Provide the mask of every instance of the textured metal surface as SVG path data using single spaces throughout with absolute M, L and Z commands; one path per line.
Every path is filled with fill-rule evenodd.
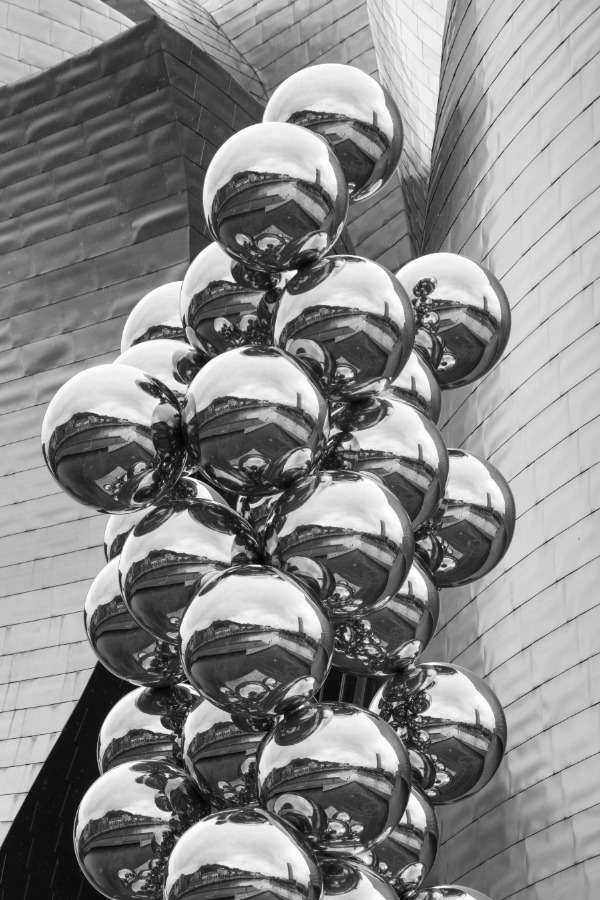
M 599 2 L 457 2 L 453 3 L 447 27 L 425 249 L 459 251 L 488 266 L 501 281 L 512 306 L 513 330 L 504 359 L 476 388 L 464 388 L 444 397 L 447 441 L 489 458 L 507 478 L 515 497 L 518 516 L 514 542 L 498 568 L 472 587 L 443 591 L 442 628 L 426 655 L 456 661 L 485 676 L 505 708 L 509 734 L 508 752 L 496 778 L 479 795 L 440 813 L 444 841 L 429 883 L 466 883 L 498 900 L 558 900 L 568 896 L 594 896 L 600 878 L 596 823 L 600 814 L 598 689 L 600 608 L 598 604 L 598 439 L 600 435 L 598 323 L 600 173 L 597 146 L 600 133 Z

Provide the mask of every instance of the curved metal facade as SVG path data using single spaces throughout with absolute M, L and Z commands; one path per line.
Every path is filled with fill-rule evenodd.
M 600 10 L 598 2 L 456 0 L 447 21 L 429 200 L 425 228 L 425 252 L 455 250 L 489 266 L 504 284 L 513 308 L 513 332 L 503 362 L 475 388 L 447 394 L 445 434 L 450 446 L 462 446 L 488 457 L 510 480 L 519 514 L 514 543 L 499 568 L 473 587 L 442 592 L 443 624 L 428 657 L 454 660 L 485 676 L 505 706 L 509 729 L 509 750 L 499 774 L 479 796 L 442 810 L 444 842 L 432 883 L 460 881 L 487 892 L 496 900 L 548 900 L 594 896 L 600 879 L 597 832 L 600 815 L 600 690 L 600 607 L 598 603 L 600 496 L 600 358 L 597 327 L 600 311 L 600 153 Z

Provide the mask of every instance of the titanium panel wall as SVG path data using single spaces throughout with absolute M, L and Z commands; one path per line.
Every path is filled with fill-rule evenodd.
M 600 663 L 599 548 L 597 536 L 600 519 L 600 356 L 598 349 L 600 250 L 600 8 L 597 0 L 522 0 L 458 0 L 451 6 L 445 43 L 430 196 L 425 229 L 427 251 L 453 250 L 487 264 L 503 282 L 513 308 L 513 331 L 505 360 L 472 391 L 464 389 L 448 396 L 445 433 L 451 446 L 462 446 L 489 457 L 509 479 L 516 498 L 518 520 L 514 543 L 499 568 L 473 588 L 443 592 L 443 627 L 428 657 L 454 660 L 487 677 L 505 707 L 509 726 L 509 751 L 498 776 L 479 796 L 442 811 L 444 842 L 434 882 L 463 881 L 499 900 L 550 900 L 595 896 L 600 879 L 598 824 L 600 812 Z

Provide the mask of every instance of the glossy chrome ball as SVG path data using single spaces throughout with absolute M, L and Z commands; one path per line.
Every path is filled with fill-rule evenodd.
M 180 633 L 182 660 L 189 680 L 203 695 L 230 713 L 258 718 L 278 714 L 299 701 L 313 696 L 323 682 L 329 670 L 333 645 L 333 629 L 322 608 L 302 585 L 278 570 L 262 566 L 241 566 L 222 573 L 202 587 L 190 604 L 181 623 Z
M 403 740 L 415 761 L 413 773 L 434 804 L 447 804 L 474 794 L 487 784 L 501 763 L 507 740 L 506 720 L 500 702 L 490 687 L 475 674 L 457 665 L 448 663 L 424 663 L 399 672 L 382 686 L 371 703 L 370 709 L 392 725 Z M 429 770 L 425 780 L 416 773 L 425 769 Z
M 120 561 L 116 558 L 108 563 L 95 578 L 88 592 L 84 607 L 84 622 L 89 642 L 99 660 L 112 674 L 135 685 L 148 686 L 162 686 L 173 685 L 183 680 L 183 676 L 178 649 L 174 644 L 159 641 L 135 621 L 123 601 L 120 589 L 118 567 Z
M 261 745 L 257 759 L 258 788 L 261 804 L 296 827 L 312 847 L 320 852 L 344 856 L 369 849 L 373 843 L 384 838 L 399 821 L 407 805 L 411 784 L 410 765 L 406 750 L 392 728 L 378 717 L 359 707 L 343 703 L 303 705 L 280 719 Z
M 276 494 L 309 473 L 321 458 L 329 432 L 328 406 L 317 385 L 295 360 L 275 347 L 255 347 L 234 349 L 210 361 L 195 378 L 188 392 L 184 413 L 187 444 L 192 457 L 207 478 L 222 489 L 249 495 Z
M 411 896 L 410 900 L 491 900 L 488 895 L 482 893 L 471 888 L 458 885 L 445 885 L 426 888 Z
M 253 719 L 229 713 L 204 698 L 191 710 L 186 720 L 183 731 L 183 760 L 188 773 L 202 794 L 218 809 L 254 805 L 258 802 L 256 784 L 256 756 L 257 748 L 272 724 L 272 719 Z
M 402 149 L 403 135 L 402 123 L 399 111 L 389 92 L 371 77 L 354 66 L 335 64 L 320 64 L 305 68 L 287 78 L 275 91 L 268 103 L 263 118 L 264 122 L 289 122 L 309 129 L 327 140 L 339 160 L 348 183 L 351 201 L 357 201 L 371 197 L 389 180 L 396 170 Z
M 348 187 L 338 160 L 326 142 L 310 132 L 293 125 L 278 123 L 262 123 L 242 129 L 227 140 L 213 157 L 205 176 L 203 195 L 204 213 L 211 235 L 235 259 L 253 269 L 276 272 L 299 268 L 320 259 L 333 247 L 341 233 L 348 210 Z
M 411 890 L 417 889 L 429 873 L 435 860 L 439 841 L 439 828 L 435 810 L 430 801 L 420 788 L 413 783 L 406 809 L 400 821 L 383 841 L 379 842 L 359 858 L 373 869 L 392 886 L 400 896 L 404 896 Z
M 510 306 L 502 286 L 492 273 L 482 266 L 465 257 L 452 253 L 433 253 L 412 260 L 399 270 L 397 277 L 413 301 L 417 320 L 416 344 L 428 356 L 442 387 L 454 388 L 469 384 L 479 379 L 497 363 L 505 349 L 509 338 L 511 321 Z
M 133 900 L 138 897 L 147 900 L 162 900 L 162 883 L 167 861 L 173 845 L 186 830 L 209 813 L 209 806 L 197 793 L 185 772 L 169 762 L 149 760 L 143 762 L 125 763 L 105 773 L 88 789 L 81 802 L 75 819 L 74 842 L 76 856 L 83 873 L 97 891 L 111 900 Z
M 285 900 L 320 900 L 322 889 L 321 873 L 315 857 L 292 830 L 266 811 L 255 809 L 232 809 L 211 815 L 191 828 L 177 843 L 170 857 L 165 877 L 164 900 L 244 900 L 248 897 L 279 897 Z
M 412 405 L 437 425 L 440 417 L 442 400 L 442 393 L 439 383 L 431 366 L 419 349 L 414 349 L 410 354 L 400 373 L 393 379 L 387 389 L 387 393 Z
M 182 281 L 175 281 L 161 286 L 149 292 L 135 305 L 126 321 L 123 331 L 121 343 L 121 354 L 136 344 L 159 339 L 170 339 L 186 342 L 185 333 L 180 320 L 179 311 L 180 294 Z
M 264 552 L 266 561 L 304 582 L 325 605 L 330 615 L 342 619 L 360 613 L 393 594 L 404 581 L 413 560 L 413 534 L 407 514 L 398 500 L 377 477 L 361 473 L 337 471 L 319 473 L 305 479 L 282 496 L 270 514 L 265 531 Z
M 119 355 L 113 364 L 123 364 L 133 366 L 138 368 L 155 378 L 169 389 L 181 403 L 184 399 L 190 383 L 203 366 L 205 359 L 192 347 L 180 340 L 169 339 L 163 338 L 136 344 Z
M 139 688 L 125 695 L 112 708 L 103 723 L 99 734 L 97 751 L 98 765 L 101 774 L 121 763 L 155 759 L 183 765 L 181 740 L 184 722 L 193 705 L 200 699 L 196 691 L 187 684 L 178 684 L 171 687 L 157 688 Z
M 335 637 L 333 665 L 344 672 L 365 677 L 386 677 L 414 662 L 430 643 L 436 628 L 439 614 L 439 595 L 438 590 L 424 565 L 415 559 L 403 584 L 382 606 L 342 622 L 334 623 Z
M 417 545 L 420 555 L 429 562 L 434 580 L 439 587 L 452 587 L 473 582 L 491 571 L 500 561 L 508 549 L 514 533 L 516 514 L 513 494 L 505 479 L 492 464 L 466 451 L 449 449 L 449 475 L 443 500 L 430 521 L 417 535 Z
M 375 399 L 348 405 L 332 418 L 333 429 L 330 440 L 331 456 L 337 467 L 377 475 L 403 505 L 410 519 L 413 529 L 417 529 L 432 515 L 443 499 L 449 472 L 448 452 L 442 436 L 433 422 L 409 404 L 397 399 L 387 391 Z
M 42 450 L 48 469 L 66 493 L 81 503 L 107 513 L 129 512 L 153 504 L 174 485 L 185 463 L 179 407 L 173 394 L 158 381 L 140 370 L 130 366 L 100 365 L 77 374 L 59 389 L 47 408 L 42 425 Z
M 181 619 L 188 604 L 199 587 L 218 573 L 235 566 L 259 561 L 258 542 L 251 528 L 242 517 L 226 506 L 204 500 L 174 501 L 167 507 L 158 507 L 146 515 L 134 528 L 125 541 L 119 564 L 119 577 L 124 601 L 136 621 L 161 640 L 177 641 Z
M 334 399 L 370 396 L 380 392 L 396 377 L 407 360 L 414 344 L 414 317 L 409 298 L 402 286 L 392 273 L 375 262 L 355 256 L 330 256 L 298 272 L 286 285 L 277 306 L 273 326 L 274 343 L 308 366 L 319 379 L 325 392 Z
M 343 896 L 349 900 L 398 900 L 395 891 L 386 881 L 368 867 L 356 859 L 340 858 L 329 859 L 323 856 L 319 861 L 323 878 L 323 895 L 324 899 Z

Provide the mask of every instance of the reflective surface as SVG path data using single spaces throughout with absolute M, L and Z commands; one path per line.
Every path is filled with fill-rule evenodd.
M 342 856 L 363 851 L 388 833 L 398 822 L 406 807 L 410 790 L 411 775 L 407 752 L 392 728 L 376 716 L 356 706 L 342 703 L 307 704 L 279 721 L 261 746 L 257 761 L 259 795 L 262 804 L 297 828 L 315 849 Z
M 411 898 L 411 900 L 491 900 L 491 898 L 484 894 L 471 888 L 458 885 L 446 885 L 431 887 L 420 891 Z
M 99 734 L 97 755 L 99 769 L 102 773 L 122 763 L 156 759 L 182 765 L 181 738 L 184 722 L 190 709 L 199 699 L 197 692 L 188 685 L 180 684 L 167 688 L 139 688 L 125 695 L 112 708 L 103 723 Z
M 185 773 L 175 765 L 160 760 L 123 764 L 105 773 L 89 788 L 80 804 L 75 821 L 74 834 L 75 851 L 80 867 L 93 886 L 106 897 L 116 900 L 141 897 L 150 900 L 162 900 L 162 879 L 168 857 L 175 842 L 183 832 L 209 812 L 208 805 L 197 793 Z
M 338 160 L 325 141 L 305 129 L 282 123 L 265 123 L 247 127 L 230 137 L 215 154 L 206 173 L 203 194 L 204 213 L 211 235 L 236 259 L 254 269 L 278 272 L 309 264 L 323 257 L 337 241 L 343 227 L 348 208 L 348 188 Z
M 372 261 L 355 256 L 330 256 L 296 274 L 287 284 L 277 305 L 273 327 L 274 342 L 301 361 L 319 378 L 325 392 L 333 398 L 369 396 L 380 392 L 400 372 L 412 349 L 414 340 L 414 318 L 409 298 L 397 279 L 387 269 Z
M 377 398 L 348 406 L 332 417 L 332 432 L 330 440 L 330 456 L 338 467 L 373 474 L 380 477 L 386 486 L 399 500 L 408 514 L 414 530 L 430 517 L 443 498 L 448 477 L 449 463 L 447 448 L 439 431 L 433 422 L 409 404 L 385 392 Z
M 465 451 L 449 449 L 449 475 L 444 498 L 432 519 L 416 537 L 418 551 L 429 561 L 435 582 L 440 587 L 450 587 L 473 582 L 494 568 L 507 551 L 513 536 L 516 516 L 514 498 L 505 478 L 491 463 Z
M 180 630 L 182 659 L 189 681 L 208 698 L 231 713 L 261 717 L 281 712 L 299 700 L 313 695 L 323 682 L 329 669 L 333 644 L 333 629 L 322 608 L 298 582 L 276 569 L 260 566 L 243 566 L 223 573 L 206 584 L 193 599 L 182 621 Z
M 435 805 L 460 800 L 477 792 L 489 781 L 500 765 L 507 741 L 506 719 L 498 698 L 487 684 L 471 672 L 451 663 L 426 663 L 401 672 L 385 683 L 375 696 L 370 706 L 371 710 L 381 716 L 395 728 L 416 761 L 413 773 L 420 767 L 419 756 L 433 763 L 433 768 L 421 783 Z
M 161 338 L 136 344 L 126 350 L 117 357 L 113 364 L 124 364 L 136 367 L 155 378 L 167 387 L 181 403 L 184 399 L 189 385 L 204 363 L 203 359 L 198 352 L 181 340 Z
M 437 424 L 441 412 L 442 394 L 440 386 L 431 366 L 420 351 L 416 347 L 410 354 L 400 373 L 393 379 L 387 389 L 387 393 L 409 403 Z
M 118 557 L 109 562 L 95 578 L 88 592 L 84 607 L 84 622 L 89 642 L 101 663 L 113 674 L 133 684 L 148 686 L 162 686 L 175 684 L 184 679 L 177 647 L 173 644 L 159 641 L 133 619 L 122 598 L 119 582 L 119 561 Z
M 416 342 L 429 357 L 442 387 L 455 388 L 472 382 L 480 378 L 498 362 L 507 344 L 510 331 L 510 308 L 503 288 L 491 272 L 466 257 L 451 253 L 433 253 L 412 260 L 399 270 L 397 276 L 409 295 L 413 297 L 418 327 Z
M 321 64 L 305 68 L 287 78 L 274 92 L 266 107 L 263 122 L 288 122 L 308 128 L 326 139 L 339 159 L 349 187 L 351 201 L 361 200 L 373 196 L 392 176 L 399 162 L 403 139 L 402 121 L 397 106 L 388 92 L 379 83 L 354 66 L 334 64 Z
M 119 561 L 119 576 L 123 597 L 130 612 L 141 625 L 161 640 L 176 641 L 182 616 L 192 597 L 199 587 L 216 574 L 233 566 L 258 561 L 259 555 L 257 539 L 244 519 L 226 506 L 205 500 L 181 501 L 172 500 L 168 507 L 158 507 L 147 514 L 134 528 L 126 539 Z
M 245 518 L 254 530 L 260 541 L 269 515 L 281 494 L 280 493 L 271 495 L 254 497 L 249 497 L 244 495 L 240 495 L 236 504 L 236 511 Z
M 164 900 L 240 900 L 249 896 L 259 900 L 271 900 L 274 896 L 288 900 L 320 900 L 322 887 L 321 873 L 315 858 L 294 832 L 267 812 L 256 808 L 215 813 L 193 827 L 178 841 L 169 861 L 165 881 Z
M 416 659 L 425 650 L 434 634 L 439 614 L 439 598 L 438 591 L 429 573 L 422 563 L 415 559 L 401 588 L 381 606 L 345 621 L 334 623 L 335 637 L 333 665 L 343 671 L 362 676 L 389 676 Z
M 365 473 L 341 472 L 322 472 L 305 479 L 281 497 L 269 517 L 265 532 L 265 560 L 302 580 L 322 601 L 331 615 L 344 618 L 373 606 L 384 597 L 389 596 L 400 587 L 412 563 L 413 555 L 413 534 L 407 514 L 397 499 L 378 478 Z
M 188 715 L 183 732 L 183 760 L 188 773 L 200 791 L 215 808 L 224 809 L 236 806 L 256 805 L 257 801 L 256 778 L 256 755 L 257 749 L 266 732 L 272 725 L 272 720 L 253 719 L 229 713 L 203 698 Z
M 355 860 L 321 858 L 320 863 L 323 879 L 323 898 L 343 896 L 349 900 L 397 900 L 395 892 L 391 886 L 367 866 Z
M 385 839 L 360 856 L 361 860 L 376 870 L 402 897 L 413 888 L 417 888 L 427 876 L 433 865 L 437 852 L 439 837 L 439 828 L 435 811 L 430 801 L 417 785 L 413 784 L 406 809 L 400 821 Z
M 185 341 L 185 333 L 180 320 L 179 307 L 181 281 L 175 281 L 163 285 L 149 292 L 134 306 L 124 326 L 121 342 L 121 353 L 136 344 L 162 338 Z
M 100 365 L 77 374 L 59 389 L 48 406 L 42 425 L 42 451 L 48 468 L 63 489 L 73 498 L 102 512 L 127 512 L 153 504 L 173 485 L 181 473 L 185 460 L 181 434 L 181 419 L 176 399 L 160 382 L 131 366 Z
M 233 347 L 252 344 L 272 344 L 270 323 L 273 303 L 279 293 L 273 289 L 267 295 L 264 283 L 260 288 L 250 284 L 241 264 L 235 261 L 216 243 L 212 243 L 198 254 L 188 269 L 182 284 L 180 314 L 188 341 L 209 357 L 213 357 Z
M 187 442 L 190 452 L 206 477 L 222 488 L 247 495 L 277 493 L 310 472 L 323 453 L 329 432 L 328 405 L 313 380 L 292 357 L 273 347 L 247 347 L 232 350 L 210 361 L 197 376 L 190 387 L 184 411 Z

